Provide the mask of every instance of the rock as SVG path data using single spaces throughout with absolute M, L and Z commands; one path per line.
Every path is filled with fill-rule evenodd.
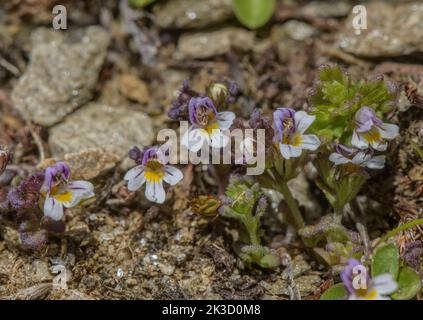
M 334 1 L 313 1 L 304 6 L 300 11 L 303 14 L 314 16 L 318 16 L 324 18 L 337 18 L 347 16 L 352 8 L 351 9 L 351 5 L 348 1 L 342 0 L 336 0 Z
M 37 282 L 41 282 L 46 281 L 53 279 L 53 277 L 50 272 L 49 270 L 49 266 L 47 262 L 40 260 L 36 260 L 33 262 L 33 266 L 35 269 L 35 273 L 34 278 Z
M 288 61 L 290 57 L 296 54 L 300 49 L 303 43 L 309 42 L 311 37 L 318 34 L 318 31 L 312 26 L 304 22 L 292 20 L 281 25 L 277 25 L 273 27 L 271 31 L 270 36 L 271 43 L 276 45 L 277 50 L 278 54 L 280 60 L 284 62 Z
M 25 73 L 19 80 L 13 90 L 12 95 L 13 102 L 23 117 L 44 126 L 50 126 L 60 121 L 66 116 L 81 105 L 89 101 L 92 97 L 94 88 L 96 84 L 99 72 L 104 60 L 109 42 L 109 35 L 100 27 L 93 26 L 74 32 L 58 32 L 53 30 L 41 28 L 34 31 L 31 38 L 33 46 L 30 63 Z
M 357 35 L 352 25 L 352 21 L 356 15 L 351 13 L 348 19 L 344 29 L 338 36 L 338 40 L 337 45 L 346 52 L 363 57 L 391 57 L 402 56 L 416 53 L 423 52 L 423 3 L 414 2 L 413 3 L 393 5 L 382 2 L 374 2 L 366 4 L 367 12 L 367 30 L 361 30 L 361 34 Z
M 143 113 L 126 107 L 112 107 L 102 104 L 94 103 L 90 103 L 66 118 L 64 122 L 57 125 L 51 128 L 48 142 L 51 150 L 54 157 L 60 157 L 70 153 L 90 152 L 89 149 L 95 148 L 99 148 L 107 153 L 112 153 L 120 158 L 124 157 L 133 145 L 138 145 L 140 148 L 152 144 L 154 137 L 153 129 L 150 118 Z
M 144 82 L 136 76 L 128 73 L 129 74 L 122 74 L 119 79 L 120 87 L 120 92 L 129 99 L 143 104 L 150 102 L 150 96 L 148 88 L 145 82 Z
M 196 0 L 174 0 L 166 2 L 163 6 L 157 6 L 155 11 L 156 17 L 155 21 L 159 27 L 167 29 L 174 28 L 182 29 L 185 28 L 201 28 L 223 22 L 227 20 L 233 16 L 232 4 L 232 0 L 204 0 L 200 1 Z
M 241 28 L 229 27 L 220 29 L 214 31 L 185 34 L 180 37 L 177 50 L 175 57 L 180 60 L 187 59 L 203 59 L 221 55 L 228 53 L 233 49 L 236 49 L 246 51 L 253 47 L 255 37 L 254 33 Z
M 292 260 L 291 264 L 292 276 L 295 278 L 301 275 L 310 270 L 311 270 L 311 266 L 307 263 L 302 255 L 298 255 Z M 288 269 L 285 269 L 282 274 L 282 279 L 286 279 L 285 280 L 289 278 L 288 273 Z
M 107 171 L 115 167 L 117 163 L 121 158 L 115 154 L 105 151 L 100 148 L 90 148 L 80 152 L 74 153 L 69 153 L 64 155 L 63 159 L 69 166 L 71 170 L 73 179 L 77 179 L 90 180 L 97 177 L 101 175 Z

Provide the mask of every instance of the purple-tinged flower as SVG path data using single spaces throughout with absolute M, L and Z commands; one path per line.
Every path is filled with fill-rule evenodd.
M 159 204 L 165 202 L 166 195 L 163 186 L 163 181 L 164 181 L 171 185 L 177 184 L 183 177 L 182 171 L 172 166 L 167 165 L 164 153 L 159 147 L 151 147 L 144 152 L 141 164 L 138 165 L 127 172 L 123 180 L 128 180 L 128 191 L 136 191 L 146 182 L 146 186 L 145 195 L 148 200 Z
M 377 117 L 373 109 L 368 107 L 362 107 L 355 115 L 355 127 L 352 138 L 352 145 L 360 149 L 365 149 L 371 147 L 376 150 L 381 151 L 385 151 L 387 147 L 387 142 L 384 140 L 391 140 L 398 136 L 399 132 L 399 127 L 393 124 L 382 123 L 384 122 Z
M 358 260 L 350 259 L 347 265 L 341 274 L 341 278 L 349 294 L 348 300 L 391 300 L 387 295 L 394 293 L 397 289 L 398 285 L 395 281 L 390 273 L 382 274 L 372 279 L 371 280 L 366 269 Z M 355 277 L 365 277 L 360 279 L 361 281 L 354 282 Z M 360 271 L 355 270 L 361 266 Z M 366 274 L 362 274 L 364 268 Z
M 19 186 L 11 188 L 7 196 L 7 201 L 11 208 L 15 210 L 24 210 L 33 209 L 37 208 L 40 196 L 40 191 L 44 178 L 44 173 L 37 173 L 28 177 L 21 182 Z
M 190 99 L 189 108 L 189 119 L 192 125 L 185 133 L 182 138 L 182 144 L 193 152 L 199 151 L 205 143 L 213 148 L 217 148 L 219 149 L 225 147 L 229 141 L 229 137 L 222 132 L 230 128 L 235 118 L 235 114 L 232 112 L 222 112 L 218 113 L 211 99 L 207 97 L 198 97 Z
M 283 158 L 288 159 L 298 157 L 300 157 L 303 149 L 314 151 L 320 146 L 320 141 L 316 135 L 308 135 L 304 133 L 315 120 L 315 116 L 309 116 L 306 112 L 302 111 L 297 112 L 290 108 L 279 108 L 274 112 L 273 116 L 275 131 L 275 142 L 281 153 Z
M 188 120 L 188 104 L 191 98 L 199 95 L 198 93 L 190 88 L 188 80 L 184 80 L 182 88 L 179 91 L 179 93 L 176 99 L 172 101 L 172 108 L 169 110 L 168 115 L 170 119 L 180 121 L 184 120 Z
M 89 182 L 81 180 L 77 181 L 70 181 L 70 168 L 63 162 L 58 162 L 45 170 L 45 175 L 43 184 L 41 188 L 41 195 L 44 199 L 44 205 L 43 207 L 44 215 L 56 221 L 62 220 L 63 215 L 63 207 L 68 208 L 75 207 L 83 201 L 93 197 L 94 195 L 94 186 Z
M 374 152 L 371 148 L 362 150 L 354 148 L 349 148 L 343 145 L 339 144 L 335 148 L 336 152 L 330 154 L 329 159 L 332 162 L 336 165 L 353 164 L 362 167 L 366 167 L 370 169 L 382 169 L 385 164 L 385 156 L 383 155 L 373 156 Z

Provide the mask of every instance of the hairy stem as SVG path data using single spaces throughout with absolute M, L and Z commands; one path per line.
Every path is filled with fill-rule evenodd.
M 305 224 L 302 216 L 297 202 L 292 195 L 292 194 L 286 182 L 283 182 L 279 184 L 279 191 L 283 194 L 286 201 L 288 205 L 294 225 L 296 229 L 297 231 L 305 226 Z

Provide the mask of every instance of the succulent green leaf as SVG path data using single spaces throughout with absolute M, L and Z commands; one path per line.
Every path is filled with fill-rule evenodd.
M 339 283 L 335 285 L 328 289 L 321 295 L 320 300 L 343 300 L 347 299 L 348 295 L 348 293 L 343 284 L 344 283 Z
M 372 278 L 382 274 L 387 273 L 391 273 L 394 279 L 396 279 L 398 275 L 399 267 L 399 252 L 397 247 L 393 244 L 387 244 L 387 245 L 377 248 L 374 254 L 372 262 Z
M 265 25 L 271 18 L 275 10 L 276 0 L 233 0 L 233 6 L 234 12 L 239 21 L 245 26 L 251 29 L 256 29 L 261 27 Z
M 408 267 L 402 267 L 399 272 L 397 281 L 399 286 L 396 292 L 391 296 L 395 300 L 408 300 L 413 298 L 420 292 L 421 288 L 421 280 L 418 274 L 412 269 Z

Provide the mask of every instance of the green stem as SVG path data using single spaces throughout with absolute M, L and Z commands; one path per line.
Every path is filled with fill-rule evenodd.
M 376 243 L 374 247 L 376 248 L 376 247 L 390 238 L 398 234 L 403 231 L 414 227 L 418 225 L 423 224 L 423 219 L 417 219 L 402 225 L 394 229 L 389 232 L 384 236 Z
M 296 230 L 298 230 L 304 227 L 305 225 L 304 221 L 302 216 L 297 202 L 292 195 L 292 194 L 286 182 L 282 182 L 279 186 L 279 191 L 283 194 L 286 201 L 290 210 L 291 216 L 293 220 Z

